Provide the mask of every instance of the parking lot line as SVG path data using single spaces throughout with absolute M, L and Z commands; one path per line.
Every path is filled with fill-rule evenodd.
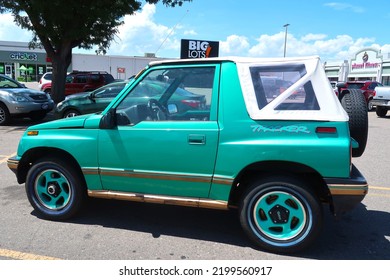
M 8 159 L 8 158 L 12 157 L 16 155 L 16 153 L 14 153 L 10 155 L 0 155 L 0 158 L 3 158 L 1 159 L 0 160 L 0 164 L 5 163 Z
M 390 191 L 390 187 L 381 187 L 373 186 L 369 186 L 369 189 L 381 190 Z
M 0 248 L 0 256 L 3 257 L 12 259 L 23 260 L 59 260 L 61 259 L 51 257 L 33 254 L 26 253 L 18 251 L 3 249 Z

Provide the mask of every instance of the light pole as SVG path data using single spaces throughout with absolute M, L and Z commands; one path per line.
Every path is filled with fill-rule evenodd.
M 287 38 L 287 32 L 288 26 L 291 24 L 286 24 L 282 26 L 285 27 L 285 33 L 284 48 L 284 57 L 286 57 L 286 52 Z

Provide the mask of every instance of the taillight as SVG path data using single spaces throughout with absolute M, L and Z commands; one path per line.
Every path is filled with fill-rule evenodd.
M 181 100 L 182 103 L 189 106 L 193 108 L 199 108 L 200 106 L 200 101 L 196 100 Z
M 376 96 L 376 91 L 374 90 L 372 94 L 372 96 Z
M 336 127 L 317 127 L 316 129 L 316 133 L 326 133 L 330 134 L 337 133 L 337 131 Z

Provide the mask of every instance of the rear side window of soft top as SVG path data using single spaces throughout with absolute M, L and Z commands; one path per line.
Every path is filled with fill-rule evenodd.
M 258 107 L 260 110 L 277 98 L 277 97 L 288 89 L 306 74 L 305 65 L 264 66 L 254 66 L 250 67 L 250 73 L 256 97 Z M 274 110 L 320 110 L 311 82 L 309 81 L 303 85 L 294 89 L 287 99 L 277 106 Z

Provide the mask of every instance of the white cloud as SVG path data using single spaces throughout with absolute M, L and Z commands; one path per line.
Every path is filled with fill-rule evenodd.
M 328 36 L 325 34 L 314 34 L 310 33 L 306 35 L 301 38 L 302 41 L 306 42 L 320 40 L 324 39 Z
M 365 11 L 365 9 L 359 6 L 357 6 L 342 2 L 328 2 L 330 3 L 326 3 L 323 5 L 332 8 L 336 10 L 344 11 L 345 10 L 351 11 L 355 13 L 364 13 Z
M 14 21 L 14 17 L 10 13 L 6 13 L 4 14 L 0 14 L 0 36 L 1 40 L 6 41 L 20 41 L 29 42 L 32 38 L 33 34 L 29 31 L 18 27 Z M 17 34 L 17 36 L 14 35 Z
M 192 36 L 197 35 L 197 32 L 194 30 L 186 30 L 182 33 L 185 35 L 191 35 Z
M 156 11 L 156 6 L 147 4 L 142 9 L 142 10 L 134 15 L 126 15 L 124 18 L 124 24 L 118 27 L 119 33 L 114 42 L 112 42 L 109 52 L 110 53 L 125 55 L 142 55 L 147 52 L 155 52 L 166 38 L 167 39 L 165 43 L 168 44 L 172 43 L 167 38 L 170 31 L 168 27 L 154 22 L 154 15 Z
M 250 45 L 247 38 L 245 36 L 234 35 L 230 35 L 227 39 L 228 40 L 220 42 L 220 54 L 221 56 L 234 55 L 238 55 L 245 56 L 245 55 L 249 49 Z

